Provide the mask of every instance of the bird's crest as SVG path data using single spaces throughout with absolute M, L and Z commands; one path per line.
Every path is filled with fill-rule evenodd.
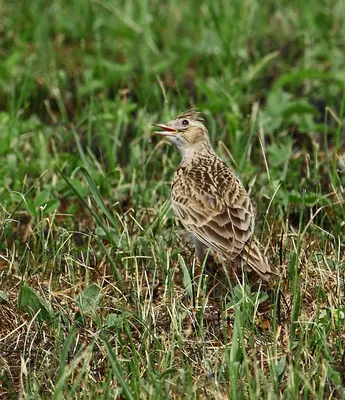
M 186 111 L 185 111 L 176 117 L 175 119 L 180 119 L 187 118 L 192 120 L 201 121 L 201 122 L 205 120 L 200 116 L 201 113 L 196 110 L 198 109 L 194 108 L 193 108 Z

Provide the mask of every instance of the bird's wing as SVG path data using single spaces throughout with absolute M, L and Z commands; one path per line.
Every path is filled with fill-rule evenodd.
M 240 254 L 240 259 L 246 263 L 249 267 L 265 280 L 269 280 L 272 275 L 276 275 L 272 271 L 267 261 L 266 257 L 262 255 L 257 245 L 252 240 L 252 243 L 246 243 L 246 244 L 243 250 Z
M 236 175 L 225 164 L 220 167 L 213 165 L 212 174 L 201 170 L 177 171 L 172 187 L 172 204 L 175 214 L 186 228 L 207 246 L 229 259 L 234 259 L 241 251 L 253 232 L 254 217 L 251 202 L 245 190 Z

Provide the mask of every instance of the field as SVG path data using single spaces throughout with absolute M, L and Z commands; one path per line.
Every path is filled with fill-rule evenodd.
M 344 0 L 276 1 L 241 0 L 223 1 L 94 0 L 0 1 L 0 399 L 188 399 L 310 399 L 345 398 L 345 311 L 344 290 L 345 268 L 345 219 L 344 198 L 345 176 L 345 4 Z M 202 266 L 196 264 L 192 247 L 170 208 L 170 181 L 181 159 L 176 149 L 152 134 L 151 123 L 167 121 L 192 106 L 202 111 L 215 151 L 236 170 L 250 193 L 257 213 L 255 233 L 277 277 L 265 285 L 249 274 L 232 280 L 212 255 Z

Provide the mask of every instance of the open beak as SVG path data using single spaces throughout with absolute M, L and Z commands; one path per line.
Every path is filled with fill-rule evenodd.
M 161 129 L 160 131 L 155 131 L 152 133 L 157 134 L 163 136 L 172 136 L 177 133 L 177 130 L 174 128 L 168 126 L 164 124 L 152 124 L 152 125 Z

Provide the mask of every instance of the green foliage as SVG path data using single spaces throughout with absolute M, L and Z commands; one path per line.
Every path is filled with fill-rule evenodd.
M 41 321 L 50 322 L 53 317 L 53 313 L 47 301 L 41 297 L 31 288 L 25 283 L 23 283 L 20 289 L 18 299 L 18 305 L 21 310 L 28 312 L 33 316 L 37 317 Z
M 91 285 L 84 289 L 82 293 L 77 297 L 76 301 L 82 314 L 95 314 L 100 300 L 101 292 L 100 288 L 95 284 L 91 284 Z
M 8 295 L 5 292 L 1 291 L 0 292 L 0 303 L 8 303 L 9 301 Z
M 0 142 L 0 288 L 1 345 L 0 350 L 0 397 L 43 398 L 221 398 L 344 398 L 339 370 L 343 368 L 344 314 L 342 286 L 344 277 L 344 168 L 343 124 L 345 107 L 344 30 L 345 3 L 341 0 L 313 0 L 307 3 L 247 0 L 187 2 L 85 0 L 19 1 L 4 0 L 0 4 Z M 151 135 L 151 123 L 165 121 L 192 105 L 203 112 L 215 150 L 235 169 L 250 192 L 257 212 L 256 233 L 279 277 L 269 288 L 249 283 L 246 277 L 233 284 L 227 273 L 223 277 L 220 266 L 214 272 L 207 261 L 198 270 L 192 260 L 192 253 L 170 210 L 170 181 L 180 159 L 177 151 Z

